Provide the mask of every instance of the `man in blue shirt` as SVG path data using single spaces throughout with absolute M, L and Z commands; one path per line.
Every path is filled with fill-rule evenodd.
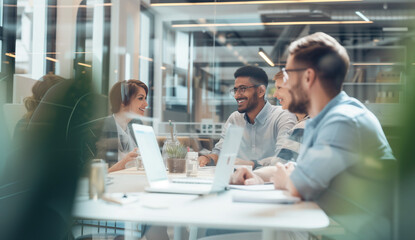
M 333 38 L 323 33 L 316 33 L 300 39 L 292 43 L 289 48 L 289 55 L 284 73 L 284 81 L 291 94 L 292 100 L 288 108 L 289 112 L 300 113 L 308 112 L 311 118 L 306 123 L 303 141 L 297 161 L 297 165 L 292 164 L 288 165 L 277 164 L 277 170 L 272 173 L 273 182 L 276 189 L 288 190 L 292 195 L 300 197 L 305 200 L 316 201 L 325 212 L 345 229 L 345 233 L 342 237 L 348 239 L 390 239 L 390 224 L 392 191 L 393 180 L 390 176 L 394 166 L 395 159 L 378 120 L 364 105 L 341 90 L 349 65 L 349 58 L 345 49 Z M 244 184 L 247 179 L 256 179 L 261 183 L 261 179 L 245 169 L 240 169 L 234 175 L 231 181 L 236 184 Z M 251 180 L 246 183 L 256 182 Z
M 295 125 L 296 121 L 295 115 L 283 110 L 280 106 L 272 106 L 269 102 L 265 100 L 266 90 L 268 83 L 268 77 L 264 70 L 260 68 L 252 66 L 245 66 L 240 68 L 234 73 L 235 81 L 234 87 L 231 92 L 238 104 L 238 109 L 230 115 L 222 132 L 222 137 L 216 145 L 210 154 L 199 157 L 200 166 L 211 165 L 216 165 L 217 160 L 221 150 L 227 126 L 231 124 L 243 127 L 245 129 L 241 144 L 238 152 L 236 164 L 251 165 L 254 169 L 259 166 L 270 165 L 266 158 L 273 157 L 280 150 L 285 136 L 290 129 Z

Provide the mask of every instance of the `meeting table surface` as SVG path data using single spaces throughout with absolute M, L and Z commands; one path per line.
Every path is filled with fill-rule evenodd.
M 134 168 L 130 168 L 121 171 L 110 173 L 107 180 L 105 199 L 94 200 L 89 198 L 88 191 L 88 179 L 82 179 L 80 182 L 73 212 L 74 217 L 82 219 L 122 221 L 179 227 L 179 226 L 228 229 L 257 230 L 263 230 L 263 239 L 271 239 L 275 232 L 288 231 L 310 231 L 326 228 L 329 224 L 329 219 L 316 203 L 303 201 L 292 204 L 258 203 L 234 202 L 231 195 L 243 190 L 231 189 L 218 194 L 202 195 L 150 193 L 143 191 L 148 184 L 144 171 L 139 171 Z M 212 168 L 199 172 L 198 177 L 207 177 L 213 175 Z M 183 177 L 185 174 L 169 174 L 169 177 Z

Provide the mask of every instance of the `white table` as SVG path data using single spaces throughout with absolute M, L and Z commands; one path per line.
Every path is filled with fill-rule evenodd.
M 314 202 L 303 202 L 295 204 L 273 204 L 239 203 L 232 202 L 232 192 L 237 190 L 231 190 L 220 194 L 201 196 L 174 194 L 139 193 L 139 201 L 124 205 L 113 204 L 102 200 L 89 200 L 86 194 L 77 198 L 73 214 L 77 218 L 101 220 L 128 221 L 139 223 L 174 226 L 187 226 L 194 227 L 251 230 L 263 230 L 263 239 L 274 239 L 276 231 L 308 231 L 325 228 L 330 223 L 327 216 Z M 107 192 L 128 192 L 141 192 L 147 184 L 144 174 L 128 169 L 118 173 L 110 174 L 114 183 L 108 186 Z

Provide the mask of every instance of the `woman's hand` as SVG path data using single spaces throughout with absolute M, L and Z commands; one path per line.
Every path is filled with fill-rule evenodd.
M 108 172 L 112 172 L 117 171 L 124 169 L 125 169 L 126 164 L 131 161 L 133 161 L 138 157 L 138 153 L 137 152 L 138 148 L 134 148 L 133 151 L 130 152 L 125 155 L 122 160 L 121 160 L 115 164 L 110 168 L 109 168 Z

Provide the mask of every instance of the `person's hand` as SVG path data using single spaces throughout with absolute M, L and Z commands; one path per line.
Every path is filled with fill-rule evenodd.
M 199 156 L 198 158 L 199 166 L 202 167 L 206 166 L 210 161 L 210 159 L 206 156 Z
M 284 165 L 286 169 L 289 173 L 289 176 L 292 172 L 293 171 L 294 171 L 296 165 L 297 164 L 293 162 L 289 162 Z
M 270 177 L 271 179 L 277 170 L 276 166 L 266 166 L 261 168 L 260 168 L 253 171 L 255 175 L 259 176 L 265 182 L 271 182 Z
M 138 148 L 134 148 L 133 151 L 130 152 L 125 155 L 122 160 L 118 162 L 108 169 L 108 172 L 112 172 L 117 171 L 124 169 L 127 163 L 136 159 L 137 156 L 138 158 L 138 154 L 137 152 Z
M 251 171 L 244 167 L 241 167 L 236 170 L 231 177 L 230 184 L 241 185 L 249 185 L 262 184 L 264 183 L 262 179 Z
M 295 164 L 289 163 L 285 165 L 281 164 L 282 163 L 278 163 L 276 164 L 277 170 L 278 171 L 276 171 L 271 179 L 271 180 L 274 184 L 275 189 L 287 189 L 287 183 L 292 172 L 295 168 Z
M 291 180 L 290 177 L 291 173 L 294 171 L 296 164 L 291 162 L 284 165 L 278 162 L 276 166 L 277 170 L 276 172 L 273 176 L 272 180 L 274 184 L 275 189 L 287 190 L 291 195 L 297 197 L 302 198 L 302 197 Z
M 122 160 L 119 162 L 123 162 L 122 163 L 121 167 L 124 168 L 125 168 L 125 167 L 128 162 L 136 160 L 137 156 L 138 158 L 137 148 L 134 148 L 133 151 L 130 152 L 126 154 Z

